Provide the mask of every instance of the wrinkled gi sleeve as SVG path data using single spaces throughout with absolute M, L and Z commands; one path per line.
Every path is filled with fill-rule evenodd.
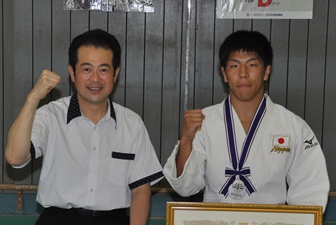
M 297 124 L 294 129 L 297 129 L 295 133 L 296 137 L 294 141 L 296 146 L 294 158 L 290 169 L 286 178 L 288 184 L 287 203 L 291 205 L 318 205 L 323 206 L 323 210 L 325 210 L 328 199 L 328 195 L 330 187 L 326 164 L 324 155 L 316 137 L 311 129 L 306 122 L 294 116 L 293 120 L 293 124 Z
M 202 146 L 197 139 L 196 135 L 193 145 L 193 149 L 186 163 L 182 174 L 177 179 L 176 174 L 176 155 L 178 151 L 179 147 L 179 142 L 175 147 L 171 155 L 168 159 L 166 164 L 165 164 L 163 172 L 167 180 L 170 184 L 173 189 L 181 196 L 186 197 L 197 193 L 205 187 L 204 172 L 205 169 L 206 155 L 199 150 L 196 150 L 198 145 L 200 147 Z

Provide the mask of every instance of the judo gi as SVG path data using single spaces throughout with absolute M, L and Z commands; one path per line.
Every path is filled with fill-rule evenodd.
M 180 144 L 177 144 L 164 167 L 164 175 L 175 191 L 182 196 L 189 196 L 197 193 L 204 188 L 203 202 L 210 202 L 277 204 L 306 205 L 317 205 L 326 207 L 330 185 L 324 156 L 319 143 L 312 130 L 305 121 L 293 113 L 281 106 L 272 102 L 269 96 L 264 95 L 264 110 L 260 114 L 259 123 L 254 125 L 254 134 L 251 130 L 246 134 L 237 114 L 229 101 L 229 97 L 219 104 L 208 107 L 202 110 L 205 117 L 200 131 L 197 132 L 193 141 L 193 149 L 185 165 L 184 170 L 180 177 L 176 178 L 176 168 L 175 159 Z M 248 138 L 251 143 L 243 153 L 242 148 Z M 229 133 L 228 120 L 231 120 L 233 130 Z M 230 136 L 232 145 L 236 147 L 236 151 L 230 150 Z

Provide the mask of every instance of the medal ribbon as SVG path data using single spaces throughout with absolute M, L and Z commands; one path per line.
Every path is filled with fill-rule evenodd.
M 252 144 L 254 139 L 263 117 L 266 111 L 266 98 L 264 97 L 260 104 L 256 113 L 253 120 L 243 144 L 243 149 L 239 160 L 236 142 L 236 138 L 233 120 L 232 113 L 232 106 L 230 101 L 230 97 L 227 97 L 225 101 L 224 120 L 226 128 L 226 134 L 228 142 L 228 151 L 232 167 L 233 168 L 226 167 L 225 172 L 225 176 L 229 178 L 224 185 L 220 191 L 221 194 L 228 196 L 228 190 L 230 186 L 235 180 L 238 174 L 240 180 L 245 184 L 246 190 L 249 195 L 256 191 L 256 190 L 252 183 L 248 178 L 250 175 L 250 167 L 243 167 L 244 164 L 248 157 L 250 150 Z

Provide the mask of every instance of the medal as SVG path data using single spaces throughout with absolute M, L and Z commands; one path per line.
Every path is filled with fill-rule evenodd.
M 230 96 L 226 98 L 224 106 L 224 121 L 226 128 L 227 147 L 230 160 L 232 168 L 228 167 L 225 168 L 225 176 L 229 178 L 227 180 L 221 189 L 219 193 L 223 194 L 226 198 L 229 194 L 230 197 L 236 200 L 240 200 L 244 197 L 246 192 L 250 195 L 251 194 L 257 191 L 248 177 L 250 175 L 250 167 L 243 167 L 246 160 L 247 160 L 253 141 L 261 122 L 264 115 L 266 111 L 266 98 L 264 97 L 261 102 L 255 115 L 243 144 L 242 149 L 241 155 L 239 158 L 236 143 L 235 129 L 234 129 L 232 113 L 232 108 Z
M 244 182 L 239 179 L 239 175 L 236 175 L 236 179 L 229 188 L 229 195 L 232 199 L 237 200 L 238 200 L 242 199 L 245 195 L 246 194 Z

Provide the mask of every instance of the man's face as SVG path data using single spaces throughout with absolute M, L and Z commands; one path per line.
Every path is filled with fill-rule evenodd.
M 78 99 L 81 107 L 85 107 L 87 105 L 94 105 L 105 104 L 108 97 L 112 91 L 118 76 L 120 68 L 114 69 L 112 65 L 113 55 L 113 51 L 100 48 L 96 48 L 93 46 L 83 46 L 78 49 L 78 61 L 76 65 L 76 70 L 75 74 L 73 69 L 69 64 L 68 68 L 71 78 L 75 85 L 78 95 Z
M 268 80 L 271 68 L 271 66 L 267 66 L 266 70 L 262 61 L 256 53 L 252 52 L 247 52 L 237 51 L 231 53 L 227 62 L 225 71 L 223 67 L 221 68 L 223 77 L 225 82 L 229 84 L 231 98 L 234 98 L 240 101 L 248 101 L 261 98 L 264 94 L 264 81 Z

